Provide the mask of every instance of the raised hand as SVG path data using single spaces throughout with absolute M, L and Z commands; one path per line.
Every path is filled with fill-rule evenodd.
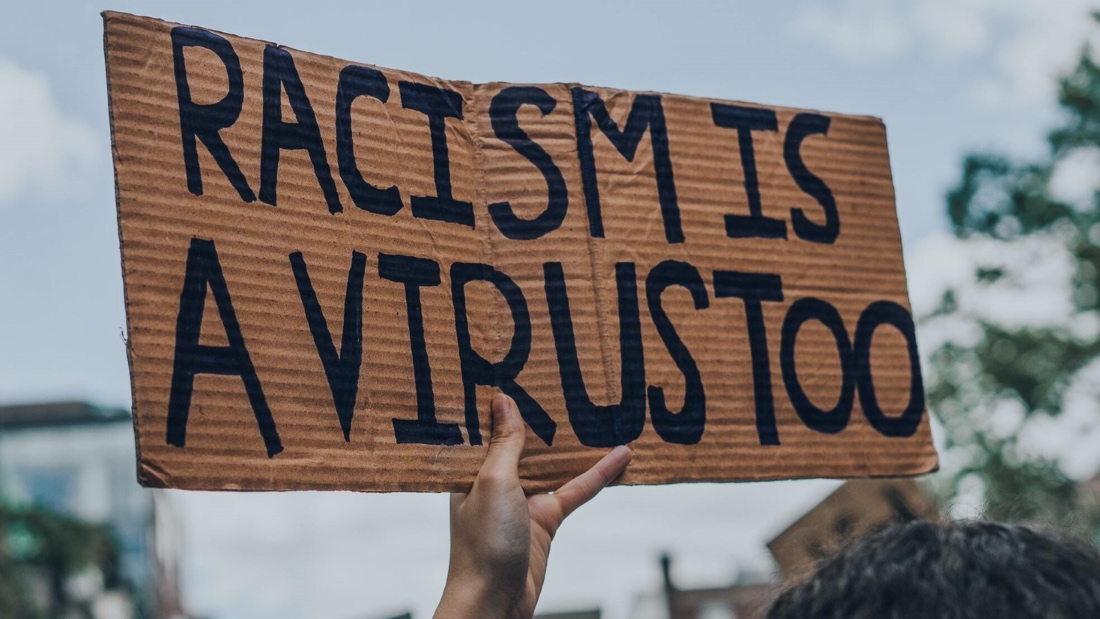
M 470 492 L 451 496 L 451 553 L 447 584 L 435 615 L 436 619 L 495 618 L 531 618 L 543 586 L 551 542 L 563 520 L 621 474 L 634 454 L 627 446 L 616 447 L 590 469 L 567 483 L 554 493 L 526 496 L 520 484 L 518 466 L 525 442 L 524 426 L 514 400 L 498 393 L 492 401 L 492 433 L 487 456 Z

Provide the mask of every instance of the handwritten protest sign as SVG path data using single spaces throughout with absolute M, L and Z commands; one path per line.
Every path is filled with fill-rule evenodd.
M 105 13 L 105 38 L 140 478 L 146 485 L 210 489 L 328 489 L 441 491 L 467 488 L 485 454 L 489 398 L 496 388 L 515 398 L 530 431 L 521 473 L 528 490 L 548 490 L 590 465 L 612 446 L 630 443 L 637 455 L 621 482 L 633 484 L 826 476 L 913 475 L 935 467 L 907 295 L 884 127 L 878 119 L 566 84 L 470 84 L 338 60 L 254 40 L 117 13 Z

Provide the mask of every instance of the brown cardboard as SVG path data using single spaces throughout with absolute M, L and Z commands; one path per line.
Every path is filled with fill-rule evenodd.
M 768 547 L 786 578 L 797 577 L 812 570 L 819 561 L 833 554 L 847 543 L 864 535 L 871 533 L 892 522 L 916 519 L 939 520 L 939 508 L 935 500 L 912 479 L 850 479 L 768 543 Z
M 552 490 L 596 461 L 614 443 L 629 442 L 637 455 L 620 482 L 626 484 L 919 474 L 936 468 L 918 375 L 902 332 L 886 323 L 862 339 L 864 367 L 854 362 L 858 321 L 888 303 L 899 326 L 912 330 L 884 126 L 878 119 L 564 84 L 526 86 L 451 81 L 342 61 L 257 41 L 118 13 L 103 14 L 140 478 L 145 485 L 203 489 L 324 489 L 439 491 L 467 489 L 484 455 L 473 421 L 487 442 L 491 386 L 464 388 L 452 272 L 456 263 L 489 265 L 514 281 L 529 310 L 530 353 L 514 383 L 546 412 L 542 418 L 521 402 L 533 425 L 521 471 L 527 490 Z M 833 409 L 847 374 L 850 415 L 820 413 L 809 427 L 795 411 L 784 380 L 781 330 L 794 304 L 834 308 L 848 343 L 838 345 L 822 321 L 805 321 L 793 350 L 798 379 L 811 403 Z M 506 298 L 487 282 L 465 285 L 470 347 L 490 363 L 504 360 L 517 332 Z M 563 341 L 571 319 L 582 382 L 596 405 L 631 404 L 613 415 L 574 404 L 570 422 L 561 367 L 555 336 Z M 774 219 L 787 238 L 732 238 L 724 216 L 750 214 L 747 138 L 756 170 L 760 215 Z M 639 329 L 644 370 L 630 347 L 623 373 L 617 277 L 622 280 L 628 311 L 633 268 L 639 318 L 626 320 L 625 339 Z M 600 205 L 602 237 L 587 201 L 577 121 L 587 122 Z M 429 115 L 415 109 L 428 90 L 456 104 L 435 120 L 445 139 L 450 174 L 436 175 L 442 140 L 433 141 Z M 735 277 L 718 271 L 769 274 L 784 300 L 742 301 Z M 412 257 L 439 265 L 439 285 L 406 288 L 407 268 L 382 255 Z M 448 180 L 452 199 L 468 203 L 471 221 L 455 223 L 457 207 L 427 213 L 410 198 L 445 194 Z M 685 413 L 687 356 L 671 354 L 680 340 L 697 367 L 705 401 L 694 390 L 690 399 L 706 420 Z M 452 430 L 421 433 L 399 444 L 395 427 L 418 419 L 418 407 Z M 756 130 L 717 126 L 712 106 L 741 106 Z M 658 300 L 646 290 L 677 270 L 698 273 L 698 310 L 681 274 Z M 418 392 L 410 324 L 419 307 L 429 374 L 421 366 Z M 362 362 L 355 363 L 356 337 L 343 341 L 345 315 L 362 321 Z M 820 236 L 828 223 L 826 191 L 835 203 L 839 234 Z M 356 259 L 362 267 L 362 312 L 346 312 L 345 300 L 358 298 Z M 315 338 L 306 310 L 313 295 L 313 326 L 322 314 L 329 336 Z M 263 164 L 265 78 L 269 86 L 267 168 Z M 870 424 L 862 403 L 877 397 L 880 429 Z M 670 412 L 662 416 L 648 403 L 661 387 Z M 672 185 L 681 223 L 678 231 L 669 216 Z M 859 395 L 869 363 L 874 395 Z M 546 224 L 499 224 L 510 208 L 515 218 Z M 556 275 L 563 277 L 570 312 L 560 311 L 562 293 Z M 500 384 L 509 373 L 500 370 L 481 382 Z M 796 231 L 792 208 L 803 212 L 803 233 Z M 378 191 L 362 190 L 351 168 Z M 650 310 L 655 300 L 664 307 L 666 322 Z M 303 270 L 315 295 L 301 294 Z M 196 136 L 189 178 L 187 142 Z M 316 133 L 309 131 L 307 106 L 314 112 Z M 293 62 L 297 81 L 277 62 Z M 211 266 L 215 253 L 225 286 Z M 182 61 L 173 60 L 173 31 Z M 645 127 L 636 145 L 629 132 Z

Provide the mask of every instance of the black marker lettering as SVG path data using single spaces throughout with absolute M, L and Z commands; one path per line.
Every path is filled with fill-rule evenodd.
M 838 312 L 834 306 L 818 298 L 803 298 L 796 301 L 790 306 L 782 327 L 780 361 L 783 378 L 789 398 L 796 412 L 807 427 L 821 433 L 834 434 L 844 430 L 849 420 L 853 404 L 855 387 L 852 348 L 848 333 Z M 842 375 L 841 391 L 836 404 L 831 410 L 823 410 L 810 401 L 802 387 L 797 374 L 795 359 L 795 348 L 797 336 L 803 324 L 810 320 L 818 320 L 832 333 L 838 353 Z
M 342 211 L 335 183 L 332 177 L 317 120 L 291 55 L 287 50 L 269 45 L 264 50 L 263 101 L 260 184 L 259 200 L 273 206 L 277 206 L 277 191 L 278 171 L 281 149 L 294 150 L 303 149 L 308 152 L 317 180 L 325 197 L 330 214 Z M 284 88 L 296 119 L 295 123 L 282 122 L 282 92 Z
M 762 301 L 778 302 L 783 300 L 782 281 L 778 275 L 724 271 L 714 271 L 715 298 L 737 297 L 744 301 L 752 364 L 756 420 L 759 442 L 763 445 L 780 445 L 775 418 L 766 330 L 762 309 Z
M 517 115 L 519 108 L 524 104 L 536 106 L 545 116 L 555 109 L 556 101 L 541 88 L 514 86 L 505 88 L 492 99 L 489 111 L 492 127 L 497 138 L 506 143 L 536 166 L 546 180 L 548 191 L 547 208 L 533 220 L 524 220 L 516 217 L 509 202 L 505 201 L 489 204 L 488 211 L 497 227 L 505 237 L 517 240 L 528 240 L 541 237 L 560 227 L 567 211 L 568 199 L 567 187 L 560 170 L 546 151 L 529 137 L 519 125 Z
M 660 95 L 635 95 L 625 126 L 621 130 L 611 118 L 603 101 L 597 93 L 574 87 L 572 91 L 578 157 L 581 169 L 582 183 L 592 237 L 604 238 L 600 200 L 591 131 L 592 119 L 596 120 L 596 125 L 627 161 L 633 161 L 639 144 L 647 127 L 650 131 L 659 201 L 667 242 L 680 243 L 684 241 L 672 167 L 665 118 Z
M 861 315 L 858 322 L 854 342 L 854 364 L 859 398 L 865 417 L 878 432 L 887 437 L 909 437 L 915 433 L 922 419 L 925 406 L 925 398 L 919 357 L 916 344 L 914 323 L 909 312 L 899 304 L 888 301 L 877 301 L 868 306 Z M 899 330 L 906 340 L 910 367 L 910 396 L 908 404 L 900 416 L 892 417 L 886 415 L 877 402 L 871 369 L 870 350 L 874 332 L 881 324 L 890 324 Z
M 254 202 L 257 198 L 218 132 L 234 124 L 238 118 L 242 109 L 244 94 L 243 75 L 238 56 L 228 40 L 209 31 L 178 25 L 171 30 L 174 70 L 179 109 L 182 146 L 188 189 L 195 195 L 203 195 L 203 186 L 196 141 L 201 140 L 245 203 Z M 215 53 L 225 66 L 229 88 L 226 96 L 216 103 L 205 105 L 195 103 L 191 97 L 184 55 L 184 47 L 202 47 Z
M 666 442 L 680 444 L 697 444 L 704 431 L 706 407 L 705 391 L 698 367 L 693 357 L 677 333 L 661 303 L 661 296 L 665 289 L 674 285 L 682 286 L 690 292 L 696 310 L 709 307 L 709 301 L 704 283 L 697 269 L 685 262 L 665 260 L 652 269 L 646 279 L 646 294 L 649 310 L 659 335 L 677 366 L 685 377 L 685 395 L 683 407 L 677 414 L 667 408 L 663 387 L 649 386 L 647 390 L 651 417 L 655 431 Z
M 474 217 L 472 203 L 454 199 L 452 193 L 448 146 L 446 139 L 445 118 L 463 119 L 463 101 L 460 93 L 417 83 L 400 81 L 399 89 L 403 107 L 421 112 L 428 117 L 432 145 L 434 173 L 437 196 L 411 196 L 412 214 L 416 217 L 454 223 L 474 227 Z
M 760 192 L 752 136 L 752 131 L 769 131 L 774 132 L 778 130 L 777 118 L 775 112 L 767 109 L 751 108 L 719 103 L 711 103 L 712 116 L 715 126 L 737 129 L 741 163 L 744 176 L 744 186 L 748 201 L 750 216 L 725 214 L 726 234 L 731 238 L 787 238 L 786 223 L 782 220 L 765 217 L 762 212 Z
M 379 70 L 355 65 L 342 68 L 339 78 L 336 101 L 337 156 L 340 175 L 349 192 L 356 207 L 371 212 L 384 215 L 393 215 L 403 207 L 398 187 L 392 186 L 383 190 L 371 184 L 364 179 L 356 161 L 353 137 L 352 106 L 356 98 L 363 96 L 371 97 L 383 103 L 387 102 L 390 91 L 386 78 Z
M 831 119 L 822 115 L 810 113 L 800 113 L 794 117 L 787 130 L 784 142 L 784 158 L 787 169 L 798 186 L 803 192 L 814 198 L 824 211 L 826 223 L 818 224 L 808 219 L 801 208 L 791 208 L 792 226 L 796 235 L 800 238 L 807 241 L 827 244 L 834 243 L 840 231 L 840 224 L 836 204 L 830 189 L 822 180 L 808 169 L 803 161 L 800 150 L 802 142 L 808 136 L 818 134 L 827 134 Z
M 619 404 L 597 405 L 592 402 L 585 386 L 579 362 L 562 265 L 556 261 L 543 264 L 546 291 L 564 395 L 569 418 L 575 433 L 582 444 L 591 447 L 609 447 L 628 443 L 639 437 L 645 425 L 645 374 L 635 270 L 633 263 L 616 263 L 616 274 L 619 302 L 621 373 L 621 400 Z
M 396 443 L 417 443 L 441 445 L 457 445 L 463 442 L 461 432 L 457 424 L 448 424 L 437 422 L 436 417 L 431 371 L 425 339 L 420 292 L 421 287 L 439 286 L 440 282 L 439 266 L 433 260 L 406 256 L 379 254 L 379 275 L 384 279 L 404 284 L 417 403 L 417 420 L 392 419 Z
M 335 407 L 345 441 L 349 441 L 361 369 L 362 353 L 362 317 L 364 273 L 367 260 L 364 254 L 353 251 L 351 265 L 348 275 L 344 306 L 343 332 L 340 352 L 336 350 L 327 322 L 310 279 L 305 261 L 301 252 L 292 253 L 289 257 L 307 320 L 330 387 Z
M 243 338 L 213 241 L 192 238 L 188 252 L 183 288 L 180 297 L 180 308 L 177 320 L 172 380 L 168 406 L 166 443 L 184 448 L 186 440 L 186 429 L 196 374 L 233 375 L 240 376 L 258 425 L 268 456 L 272 457 L 283 450 L 276 426 Z M 228 342 L 228 346 L 207 346 L 199 343 L 203 313 L 208 284 L 211 290 Z
M 557 426 L 540 404 L 514 381 L 528 360 L 531 347 L 531 323 L 527 304 L 521 290 L 510 277 L 485 264 L 454 263 L 451 268 L 451 281 L 463 385 L 466 425 L 471 445 L 482 445 L 476 398 L 476 385 L 496 386 L 515 400 L 523 418 L 539 438 L 551 446 Z M 472 348 L 466 306 L 465 285 L 472 281 L 484 281 L 493 285 L 507 301 L 514 327 L 514 332 L 510 346 L 503 360 L 492 364 Z

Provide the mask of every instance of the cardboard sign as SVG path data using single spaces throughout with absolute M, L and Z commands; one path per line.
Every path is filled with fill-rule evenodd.
M 862 479 L 848 481 L 768 543 L 768 547 L 786 578 L 797 577 L 814 569 L 819 561 L 832 555 L 850 541 L 872 532 L 892 522 L 919 519 L 938 519 L 939 511 L 936 501 L 912 479 L 887 479 L 877 480 Z
M 516 399 L 530 431 L 521 473 L 528 490 L 549 490 L 586 468 L 612 446 L 631 443 L 637 454 L 621 483 L 636 484 L 805 477 L 921 474 L 936 467 L 908 303 L 884 127 L 878 119 L 566 84 L 470 84 L 338 60 L 266 43 L 140 17 L 105 13 L 106 51 L 140 476 L 146 485 L 209 489 L 326 489 L 441 491 L 468 488 L 485 453 L 491 393 L 498 389 Z

